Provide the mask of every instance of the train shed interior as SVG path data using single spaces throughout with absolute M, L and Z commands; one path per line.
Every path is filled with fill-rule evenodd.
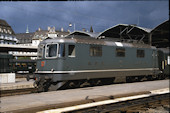
M 100 34 L 98 33 L 89 32 L 79 31 L 75 31 L 66 36 L 67 37 L 73 36 L 77 36 L 88 37 L 95 38 Z
M 73 36 L 90 37 L 100 39 L 110 39 L 118 41 L 124 41 L 133 42 L 134 40 L 139 42 L 143 42 L 143 43 L 158 47 L 159 48 L 165 48 L 169 47 L 169 20 L 166 20 L 166 21 L 160 24 L 153 29 L 151 29 L 140 27 L 136 25 L 123 24 L 119 24 L 111 27 L 107 29 L 102 32 L 98 33 L 90 32 L 79 31 L 75 31 L 68 35 L 67 37 Z
M 157 26 L 150 32 L 152 39 L 151 38 L 152 45 L 157 47 L 160 48 L 164 48 L 169 47 L 169 20 L 166 21 Z
M 149 32 L 152 30 L 150 29 L 139 27 L 135 25 L 121 24 L 119 24 L 117 25 L 107 29 L 99 34 L 98 37 L 101 38 L 99 37 L 104 38 L 111 38 L 115 39 L 118 38 L 122 41 L 126 40 L 133 41 L 131 40 L 145 41 L 143 42 L 148 44 L 149 43 L 148 41 L 148 37 L 147 39 Z

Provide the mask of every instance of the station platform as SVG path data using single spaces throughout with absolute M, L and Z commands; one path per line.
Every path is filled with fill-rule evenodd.
M 0 86 L 0 91 L 5 90 L 9 90 L 20 89 L 29 88 L 33 88 L 34 86 L 33 87 L 34 80 L 27 81 L 26 78 L 16 78 L 15 83 L 1 83 Z
M 62 107 L 59 105 L 66 105 L 66 103 L 72 103 L 78 101 L 92 100 L 92 99 L 105 97 L 110 96 L 114 98 L 117 96 L 123 95 L 136 93 L 147 92 L 154 90 L 164 89 L 165 88 L 169 88 L 169 80 L 161 80 L 157 81 L 152 81 L 133 83 L 119 84 L 103 86 L 93 87 L 84 88 L 74 89 L 65 90 L 46 92 L 41 93 L 37 93 L 22 95 L 13 96 L 3 97 L 1 98 L 0 109 L 1 107 L 0 112 L 34 112 L 39 108 L 44 108 L 38 110 L 42 110 L 50 108 L 49 106 L 55 106 L 55 108 L 57 108 Z

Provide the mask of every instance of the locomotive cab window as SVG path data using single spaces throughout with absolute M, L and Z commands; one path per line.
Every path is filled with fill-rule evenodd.
M 58 50 L 58 44 L 49 44 L 47 45 L 46 46 L 46 57 L 51 58 L 56 58 L 57 56 L 58 51 L 57 53 Z
M 68 57 L 75 57 L 75 45 L 69 45 L 68 48 Z
M 125 48 L 116 48 L 116 56 L 119 57 L 125 57 Z
M 102 46 L 94 45 L 90 45 L 90 56 L 102 56 Z
M 135 55 L 139 58 L 143 58 L 145 55 L 145 54 L 144 50 L 140 50 L 138 49 L 136 53 L 138 53 Z

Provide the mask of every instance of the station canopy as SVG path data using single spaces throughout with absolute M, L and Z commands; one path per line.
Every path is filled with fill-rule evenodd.
M 74 37 L 79 36 L 88 38 L 86 37 L 89 37 L 99 39 L 105 39 L 119 41 L 133 42 L 134 41 L 140 42 L 161 48 L 162 47 L 169 47 L 169 20 L 167 20 L 159 25 L 153 29 L 143 28 L 145 27 L 140 27 L 135 25 L 123 24 L 119 24 L 111 27 L 107 29 L 102 32 L 98 33 L 89 32 L 81 31 L 75 31 L 66 36 L 67 37 Z
M 97 37 L 99 33 L 88 32 L 82 31 L 75 31 L 73 32 L 66 36 L 66 37 L 75 36 L 88 37 L 96 38 Z
M 160 48 L 163 47 L 169 47 L 169 20 L 166 21 L 157 26 L 151 31 L 152 41 L 152 45 Z
M 98 38 L 109 38 L 123 40 L 128 40 L 130 41 L 135 40 L 140 41 L 144 41 L 144 43 L 148 43 L 148 34 L 151 30 L 152 29 L 142 28 L 144 27 L 139 27 L 135 25 L 121 24 L 119 24 L 114 26 L 110 28 L 109 28 L 102 32 L 98 35 Z

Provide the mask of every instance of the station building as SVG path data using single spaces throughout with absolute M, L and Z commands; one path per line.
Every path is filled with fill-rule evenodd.
M 4 20 L 0 19 L 0 44 L 16 44 L 18 40 L 17 41 L 15 33 L 9 24 Z
M 41 41 L 49 37 L 55 38 L 58 37 L 63 37 L 69 34 L 69 32 L 63 30 L 65 29 L 61 28 L 61 30 L 56 30 L 55 27 L 47 27 L 47 30 L 44 30 L 40 28 L 34 32 L 32 32 L 30 33 L 28 29 L 28 26 L 26 32 L 27 33 L 20 33 L 16 34 L 16 38 L 18 39 L 18 44 L 26 45 L 30 45 L 31 47 L 31 45 L 35 46 L 39 46 L 38 45 L 40 42 Z
M 7 45 L 16 45 L 17 41 L 15 33 L 10 25 L 4 20 L 0 19 L 0 44 Z M 9 68 L 9 59 L 12 59 L 13 56 L 8 54 L 7 52 L 0 52 L 0 73 L 5 72 L 11 72 L 11 68 Z

